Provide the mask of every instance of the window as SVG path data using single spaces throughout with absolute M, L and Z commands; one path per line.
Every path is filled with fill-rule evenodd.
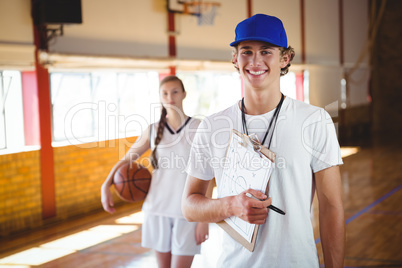
M 19 71 L 7 70 L 0 71 L 0 149 L 9 149 L 14 150 L 24 146 L 24 130 L 23 111 L 22 94 L 21 75 Z
M 237 101 L 241 99 L 241 83 L 239 74 L 236 72 L 214 72 L 201 71 L 197 72 L 178 72 L 177 76 L 182 79 L 188 95 L 184 101 L 184 111 L 189 115 L 202 117 L 210 115 L 233 105 Z
M 105 72 L 54 72 L 50 73 L 53 125 L 53 137 L 54 145 L 75 144 L 121 138 L 140 135 L 149 124 L 159 120 L 160 112 L 159 89 L 159 74 L 155 72 Z M 239 76 L 237 72 L 207 72 L 186 72 L 178 73 L 186 88 L 187 94 L 184 105 L 185 112 L 191 116 L 204 117 L 232 105 L 241 98 L 241 85 Z
M 150 108 L 152 103 L 159 103 L 158 87 L 159 77 L 157 72 L 104 72 L 75 73 L 57 72 L 51 73 L 50 78 L 53 115 L 53 142 L 66 142 L 70 144 L 78 144 L 87 142 L 107 140 L 139 135 L 149 125 L 152 112 Z
M 94 121 L 94 109 L 90 109 L 96 104 L 93 103 L 91 79 L 91 75 L 88 73 L 70 73 L 66 74 L 60 73 L 51 74 L 51 93 L 53 129 L 53 141 L 61 141 L 67 139 L 81 139 L 94 137 L 94 131 L 93 127 Z

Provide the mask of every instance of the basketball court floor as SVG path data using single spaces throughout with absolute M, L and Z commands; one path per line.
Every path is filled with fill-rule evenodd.
M 402 145 L 393 145 L 372 146 L 368 148 L 342 148 L 344 159 L 344 164 L 341 168 L 346 226 L 346 246 L 345 267 L 402 267 Z M 0 268 L 56 267 L 60 268 L 69 267 L 141 267 L 156 267 L 156 261 L 152 251 L 142 248 L 140 244 L 142 215 L 139 206 L 125 205 L 118 208 L 118 212 L 114 216 L 102 211 L 83 218 L 72 219 L 68 222 L 51 226 L 31 232 L 22 234 L 0 241 Z M 193 267 L 213 267 L 219 252 L 219 228 L 214 224 L 210 224 L 210 238 L 205 244 L 200 255 L 195 256 Z M 324 267 L 321 248 L 317 212 L 317 199 L 313 202 L 312 220 L 321 267 Z

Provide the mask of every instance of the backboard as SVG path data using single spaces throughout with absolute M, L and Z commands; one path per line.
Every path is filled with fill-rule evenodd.
M 201 2 L 202 4 L 202 0 L 167 0 L 167 7 L 168 11 L 176 13 L 186 14 L 195 15 L 199 15 L 199 6 Z M 196 5 L 192 5 L 191 3 L 197 3 Z

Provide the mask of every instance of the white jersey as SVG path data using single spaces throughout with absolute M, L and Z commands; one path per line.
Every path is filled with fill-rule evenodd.
M 272 198 L 272 204 L 286 212 L 284 216 L 270 210 L 266 223 L 260 226 L 255 246 L 254 252 L 250 252 L 224 232 L 222 242 L 222 252 L 217 267 L 247 267 L 251 265 L 255 267 L 318 267 L 319 264 L 310 216 L 315 187 L 312 174 L 329 167 L 342 164 L 340 149 L 333 123 L 328 113 L 323 109 L 286 97 L 284 101 L 278 117 L 270 148 L 276 155 L 275 166 L 269 184 L 268 196 Z M 231 128 L 243 132 L 241 111 L 237 103 L 232 106 L 203 120 L 194 139 L 187 171 L 190 175 L 203 180 L 210 180 L 215 176 L 218 189 L 220 186 L 225 154 L 229 139 Z M 255 133 L 262 142 L 275 110 L 265 114 L 252 116 L 246 115 L 248 134 Z M 269 135 L 264 145 L 269 144 Z
M 200 120 L 192 118 L 188 118 L 188 122 L 176 131 L 175 131 L 166 123 L 161 141 L 157 146 L 156 153 L 159 168 L 153 170 L 150 189 L 144 202 L 142 210 L 148 213 L 156 215 L 178 218 L 184 218 L 181 209 L 181 200 L 187 175 L 185 171 L 186 165 L 188 161 L 191 144 L 199 124 Z M 151 133 L 150 137 L 151 145 L 151 149 L 155 148 L 154 141 L 159 122 L 151 125 Z

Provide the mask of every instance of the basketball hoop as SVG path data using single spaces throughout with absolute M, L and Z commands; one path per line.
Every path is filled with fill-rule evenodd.
M 198 24 L 199 26 L 206 25 L 213 25 L 217 13 L 217 9 L 220 7 L 220 3 L 215 2 L 201 1 L 185 1 L 187 2 L 183 2 L 184 8 L 184 14 L 189 14 L 194 15 L 198 17 Z

